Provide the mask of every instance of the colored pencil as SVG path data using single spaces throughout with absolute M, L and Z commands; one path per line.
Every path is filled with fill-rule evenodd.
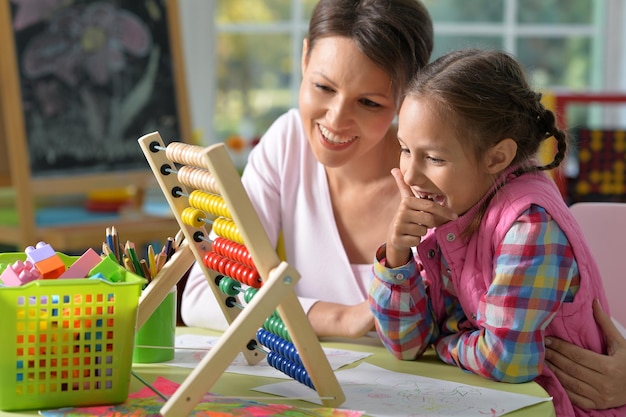
M 157 265 L 157 273 L 162 269 L 167 260 L 166 257 L 165 253 L 162 251 L 156 255 Z
M 111 228 L 109 227 L 107 227 L 105 231 L 106 244 L 111 251 L 114 249 L 113 242 L 113 237 L 111 233 Z
M 173 253 L 173 249 L 172 247 L 174 242 L 174 238 L 168 237 L 166 241 L 166 243 L 162 250 L 162 251 L 166 256 L 166 260 L 169 260 Z
M 135 273 L 137 273 L 132 262 L 128 256 L 124 255 L 123 256 L 123 260 L 122 262 L 124 267 L 129 271 Z
M 137 257 L 134 246 L 134 243 L 127 241 L 125 247 L 125 251 L 130 259 L 134 268 L 136 273 L 143 276 L 143 272 L 140 265 L 139 260 Z
M 105 254 L 103 255 L 108 256 L 112 254 L 111 248 L 109 246 L 106 242 L 103 242 L 102 247 L 102 254 Z
M 139 261 L 140 269 L 144 278 L 145 278 L 150 282 L 152 278 L 152 276 L 149 270 L 147 263 L 145 259 L 140 259 Z
M 118 233 L 115 227 L 116 226 L 112 226 L 111 231 L 113 245 L 112 249 L 118 261 L 121 265 L 123 264 L 122 257 L 122 252 Z
M 157 274 L 157 267 L 155 254 L 154 249 L 152 245 L 149 245 L 147 250 L 148 254 L 148 264 L 150 272 L 151 277 L 154 278 Z
M 182 242 L 185 238 L 185 236 L 182 230 L 183 229 L 179 230 L 175 236 L 174 241 L 174 251 L 178 249 L 182 243 Z

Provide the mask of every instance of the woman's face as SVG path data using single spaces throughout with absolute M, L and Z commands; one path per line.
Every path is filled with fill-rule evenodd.
M 306 134 L 316 158 L 324 165 L 330 167 L 338 167 L 363 155 L 380 143 L 395 117 L 397 109 L 390 76 L 363 54 L 348 37 L 332 36 L 319 39 L 307 58 L 308 43 L 304 44 L 302 68 L 303 74 L 299 98 L 299 106 Z

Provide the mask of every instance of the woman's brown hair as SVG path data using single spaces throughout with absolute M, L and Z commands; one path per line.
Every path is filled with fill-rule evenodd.
M 318 39 L 330 36 L 342 36 L 353 40 L 362 53 L 388 73 L 392 81 L 395 94 L 400 97 L 409 82 L 417 71 L 428 63 L 433 47 L 433 27 L 431 17 L 422 3 L 417 0 L 320 0 L 314 9 L 310 20 L 308 38 L 309 46 L 308 51 L 310 55 Z

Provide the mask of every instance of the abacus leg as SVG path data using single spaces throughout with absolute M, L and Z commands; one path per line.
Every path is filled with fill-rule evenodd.
M 196 405 L 211 388 L 232 362 L 242 347 L 255 338 L 256 331 L 268 316 L 275 310 L 277 305 L 289 294 L 294 294 L 294 287 L 299 279 L 299 274 L 285 263 L 281 263 L 277 268 L 270 273 L 270 277 L 251 301 L 235 319 L 221 337 L 218 342 L 207 354 L 180 386 L 174 394 L 161 409 L 161 414 L 166 417 L 181 417 L 189 415 Z
M 315 390 L 320 397 L 323 405 L 329 407 L 339 407 L 345 400 L 345 395 L 338 382 L 317 337 L 312 328 L 305 314 L 295 293 L 289 293 L 281 302 L 277 309 L 282 319 L 290 331 L 290 336 L 300 355 L 302 361 L 315 387 Z M 324 363 L 326 366 L 319 366 Z
M 157 275 L 142 292 L 139 302 L 136 328 L 139 329 L 148 319 L 184 274 L 191 266 L 195 260 L 194 255 L 185 241 L 180 247 Z

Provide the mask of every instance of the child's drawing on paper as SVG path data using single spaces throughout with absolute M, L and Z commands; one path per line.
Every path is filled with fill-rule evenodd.
M 468 417 L 500 416 L 531 405 L 550 401 L 550 398 L 543 398 L 513 393 L 420 376 L 389 371 L 367 363 L 362 363 L 355 367 L 336 372 L 337 378 L 347 399 L 341 406 L 350 409 L 363 409 L 370 415 L 381 417 Z M 261 392 L 288 397 L 304 396 L 307 392 L 299 382 L 287 381 L 253 388 Z

